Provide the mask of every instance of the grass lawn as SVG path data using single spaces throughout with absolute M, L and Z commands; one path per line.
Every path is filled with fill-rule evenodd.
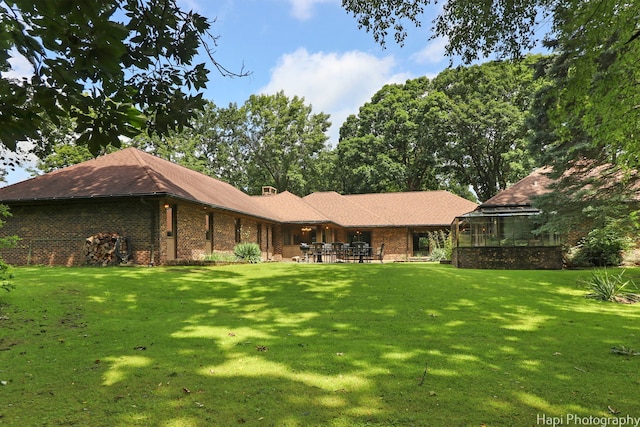
M 640 416 L 640 357 L 611 353 L 612 346 L 640 350 L 640 306 L 600 302 L 585 298 L 586 288 L 578 279 L 590 277 L 590 271 L 495 271 L 461 270 L 433 264 L 355 264 L 313 265 L 279 263 L 220 267 L 92 268 L 15 268 L 15 291 L 0 294 L 0 426 L 208 426 L 212 425 L 283 426 L 520 426 L 551 425 L 554 416 L 565 425 L 608 419 Z M 640 269 L 630 269 L 625 276 L 640 282 Z

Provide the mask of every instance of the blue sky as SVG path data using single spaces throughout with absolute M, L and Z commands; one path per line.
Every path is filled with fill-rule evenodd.
M 222 107 L 233 101 L 240 105 L 252 94 L 272 94 L 282 90 L 289 97 L 297 96 L 305 98 L 306 103 L 312 105 L 314 112 L 323 112 L 331 115 L 330 143 L 335 147 L 339 128 L 349 114 L 353 114 L 385 84 L 402 82 L 423 75 L 433 77 L 449 65 L 449 60 L 443 56 L 444 42 L 429 40 L 428 24 L 412 32 L 404 47 L 397 46 L 391 37 L 385 50 L 375 42 L 372 35 L 357 27 L 357 21 L 342 8 L 340 0 L 231 0 L 212 2 L 204 0 L 188 0 L 182 4 L 215 21 L 211 32 L 220 36 L 216 50 L 216 59 L 232 71 L 239 70 L 243 66 L 252 73 L 249 77 L 229 79 L 212 73 L 209 87 L 204 96 Z
M 411 30 L 404 46 L 397 46 L 391 34 L 385 50 L 375 42 L 372 35 L 357 27 L 357 21 L 343 9 L 339 0 L 178 0 L 182 7 L 193 10 L 214 21 L 211 33 L 218 36 L 214 58 L 229 70 L 251 72 L 250 76 L 239 78 L 222 77 L 211 67 L 210 82 L 203 96 L 222 108 L 233 102 L 241 105 L 253 94 L 273 94 L 281 90 L 289 97 L 298 96 L 313 106 L 313 112 L 330 114 L 329 145 L 336 147 L 339 128 L 349 114 L 356 114 L 359 107 L 368 101 L 384 84 L 401 82 L 420 76 L 434 77 L 449 65 L 449 59 L 444 57 L 444 40 L 429 40 L 430 18 L 426 18 L 423 27 Z M 8 183 L 13 183 L 29 177 L 23 170 L 8 174 Z M 21 73 L 18 63 L 14 72 Z

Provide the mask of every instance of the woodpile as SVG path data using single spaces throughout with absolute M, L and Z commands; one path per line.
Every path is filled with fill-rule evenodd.
M 121 236 L 116 233 L 99 233 L 86 238 L 86 262 L 90 265 L 97 265 L 106 266 L 119 264 L 123 262 L 127 262 L 130 255 L 130 246 L 128 238 Z

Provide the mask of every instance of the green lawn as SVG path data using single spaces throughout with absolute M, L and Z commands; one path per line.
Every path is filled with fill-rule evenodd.
M 518 426 L 550 425 L 553 416 L 569 426 L 574 418 L 640 417 L 640 358 L 611 353 L 612 346 L 640 349 L 640 305 L 605 303 L 585 298 L 586 288 L 578 279 L 590 277 L 590 271 L 477 271 L 427 264 L 354 264 L 314 265 L 280 263 L 206 268 L 15 268 L 15 291 L 0 294 L 0 425 L 31 426 L 207 426 L 211 425 L 284 426 Z M 640 270 L 632 269 L 625 276 L 640 282 Z

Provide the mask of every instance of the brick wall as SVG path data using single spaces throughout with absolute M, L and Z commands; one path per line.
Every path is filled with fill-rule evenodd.
M 455 267 L 462 268 L 489 269 L 539 269 L 543 270 L 552 269 L 563 269 L 563 260 L 562 249 L 560 246 L 540 247 L 526 247 L 463 247 L 453 248 L 452 259 L 452 263 Z
M 0 249 L 0 254 L 8 263 L 16 265 L 85 265 L 85 241 L 87 237 L 101 232 L 116 233 L 129 238 L 132 248 L 132 261 L 137 264 L 163 264 L 167 259 L 167 219 L 165 203 L 176 206 L 176 258 L 190 260 L 201 259 L 208 249 L 205 226 L 205 217 L 210 211 L 199 205 L 157 199 L 144 201 L 138 197 L 128 200 L 101 200 L 66 202 L 59 201 L 35 205 L 11 206 L 12 217 L 7 218 L 0 232 L 1 236 L 18 235 L 22 239 L 15 248 Z M 235 229 L 235 216 L 220 212 L 213 212 L 213 251 L 233 251 L 236 244 Z M 248 218 L 241 218 L 242 240 L 257 243 L 258 227 L 262 228 L 262 245 L 265 260 L 267 244 L 272 253 L 274 245 L 266 239 L 272 237 L 272 232 L 267 236 L 267 225 Z
M 406 260 L 409 253 L 409 249 L 408 244 L 412 244 L 407 235 L 408 231 L 406 228 L 381 228 L 372 230 L 372 240 L 371 245 L 377 252 L 383 242 L 385 243 L 384 260 L 391 260 L 395 261 Z
M 236 244 L 235 237 L 235 217 L 224 214 L 216 213 L 214 215 L 214 237 L 213 239 L 214 251 L 222 251 L 227 252 L 232 251 Z
M 12 217 L 6 218 L 4 226 L 0 230 L 2 236 L 17 235 L 22 239 L 15 248 L 0 249 L 0 254 L 9 264 L 22 265 L 30 264 L 59 265 L 85 265 L 85 241 L 87 237 L 102 232 L 116 233 L 130 238 L 133 251 L 132 256 L 135 262 L 143 264 L 149 263 L 151 254 L 158 244 L 157 234 L 152 232 L 151 227 L 157 207 L 157 202 L 143 202 L 137 198 L 133 200 L 98 200 L 87 202 L 59 202 L 34 205 L 10 206 Z

